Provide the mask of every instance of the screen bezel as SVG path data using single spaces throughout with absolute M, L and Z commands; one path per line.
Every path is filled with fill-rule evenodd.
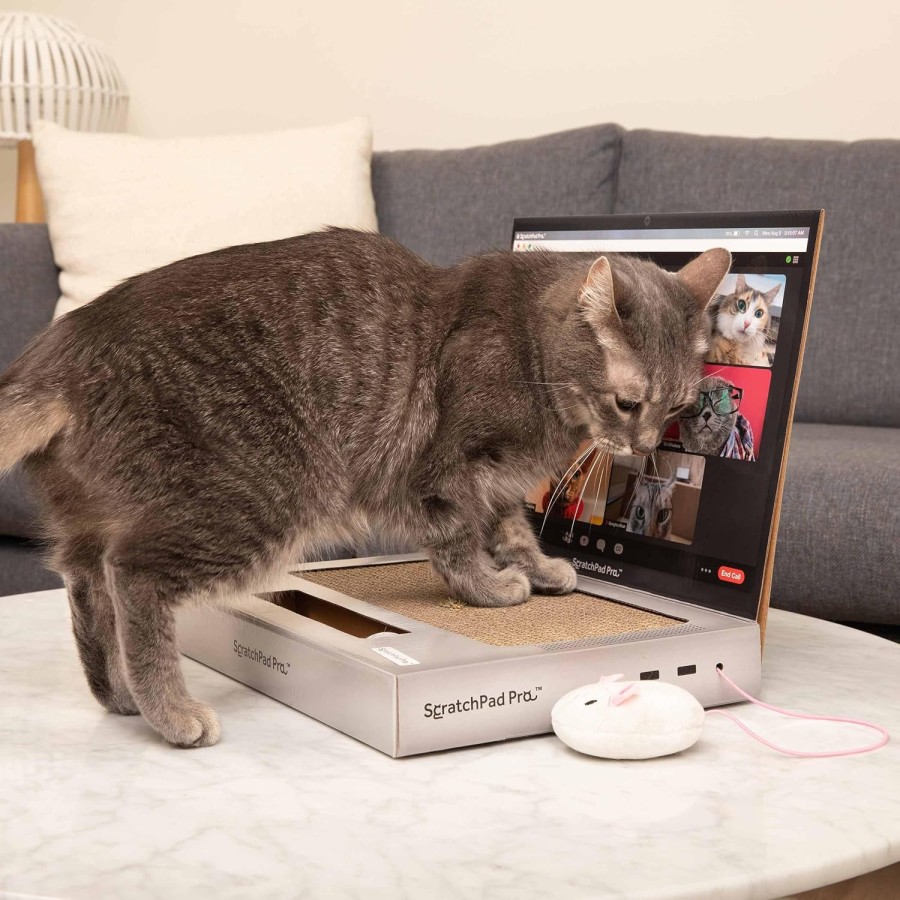
M 786 392 L 775 431 L 775 455 L 768 481 L 765 514 L 760 531 L 760 539 L 751 587 L 739 592 L 728 585 L 706 582 L 656 570 L 652 577 L 657 583 L 649 590 L 662 596 L 748 619 L 764 618 L 771 582 L 772 566 L 788 444 L 801 371 L 819 249 L 824 209 L 738 212 L 613 214 L 596 216 L 515 218 L 509 246 L 513 246 L 518 231 L 596 231 L 707 228 L 729 228 L 804 227 L 809 229 L 807 248 L 801 273 L 797 315 L 793 328 L 793 337 L 788 349 L 792 373 L 789 377 L 790 390 Z M 586 572 L 596 579 L 647 591 L 647 585 L 629 585 L 627 577 L 614 581 L 597 572 Z M 564 548 L 544 542 L 543 547 L 550 554 L 570 559 L 576 555 Z M 578 550 L 581 556 L 597 556 L 585 550 Z M 644 251 L 640 255 L 651 258 L 655 254 Z

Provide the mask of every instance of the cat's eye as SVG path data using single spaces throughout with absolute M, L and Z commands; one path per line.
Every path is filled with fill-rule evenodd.
M 644 518 L 644 510 L 642 506 L 637 506 L 635 510 L 635 515 L 637 519 L 642 521 Z
M 663 525 L 668 519 L 671 511 L 667 509 L 663 509 L 658 512 L 657 518 L 658 524 Z
M 747 308 L 747 302 L 741 299 L 742 300 L 738 300 L 738 308 L 741 312 L 745 312 Z
M 638 401 L 625 400 L 616 396 L 616 403 L 619 409 L 625 412 L 630 412 L 636 409 L 639 405 Z
M 755 317 L 758 318 L 762 318 L 763 316 L 763 311 L 762 309 L 758 309 L 755 313 Z

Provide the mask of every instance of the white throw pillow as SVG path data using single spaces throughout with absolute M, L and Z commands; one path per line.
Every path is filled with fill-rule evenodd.
M 188 256 L 238 244 L 273 240 L 313 231 L 329 225 L 377 230 L 377 221 L 371 185 L 371 129 L 366 119 L 359 118 L 333 126 L 234 136 L 154 139 L 121 134 L 75 132 L 43 121 L 34 125 L 37 166 L 55 260 L 61 271 L 57 317 L 92 300 L 126 278 Z

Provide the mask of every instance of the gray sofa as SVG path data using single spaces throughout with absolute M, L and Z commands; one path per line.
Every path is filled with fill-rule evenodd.
M 825 207 L 827 218 L 785 490 L 773 593 L 775 606 L 833 619 L 900 625 L 900 300 L 900 141 L 865 141 L 853 143 L 740 139 L 626 130 L 614 125 L 602 125 L 539 138 L 465 150 L 387 152 L 374 155 L 372 178 L 381 230 L 438 264 L 449 264 L 468 254 L 509 243 L 513 216 Z M 4 368 L 51 316 L 57 295 L 56 271 L 45 227 L 0 224 L 0 368 Z M 0 485 L 0 595 L 55 586 L 58 579 L 42 568 L 35 537 L 34 514 L 18 472 Z

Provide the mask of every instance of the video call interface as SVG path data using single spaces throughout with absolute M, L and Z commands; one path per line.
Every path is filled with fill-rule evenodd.
M 684 410 L 665 432 L 661 445 L 650 457 L 586 455 L 559 482 L 543 482 L 525 500 L 545 548 L 569 558 L 581 573 L 752 618 L 756 614 L 789 409 L 802 336 L 817 217 L 792 215 L 805 224 L 781 224 L 789 213 L 750 219 L 742 215 L 732 226 L 719 215 L 712 227 L 699 216 L 653 216 L 651 227 L 626 228 L 609 220 L 566 221 L 516 220 L 512 250 L 585 253 L 593 257 L 606 253 L 634 253 L 675 272 L 702 251 L 720 245 L 732 252 L 733 264 L 710 303 L 712 334 L 696 402 Z

